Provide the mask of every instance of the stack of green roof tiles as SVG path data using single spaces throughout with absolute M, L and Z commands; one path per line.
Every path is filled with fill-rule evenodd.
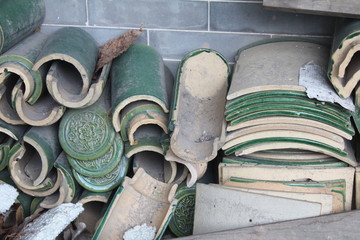
M 67 159 L 71 166 L 74 177 L 81 186 L 89 191 L 98 192 L 106 192 L 111 190 L 118 186 L 123 180 L 127 172 L 129 160 L 123 154 L 123 142 L 120 137 L 115 131 L 112 126 L 108 114 L 110 102 L 108 101 L 109 87 L 107 87 L 97 102 L 91 106 L 81 109 L 71 109 L 67 111 L 60 122 L 59 135 L 60 143 L 67 156 Z
M 136 154 L 143 153 L 150 155 L 157 153 L 160 161 L 165 161 L 164 156 L 164 150 L 162 144 L 162 140 L 168 133 L 168 115 L 173 83 L 173 77 L 169 69 L 165 66 L 161 55 L 152 47 L 142 44 L 132 44 L 128 50 L 114 60 L 110 74 L 112 83 L 111 93 L 112 103 L 112 124 L 116 131 L 120 133 L 124 144 L 124 153 L 127 158 L 136 157 Z M 171 175 L 176 175 L 176 167 L 173 167 Z M 149 174 L 152 170 L 150 169 L 144 169 Z M 147 161 L 152 161 L 150 156 Z
M 225 155 L 234 155 L 242 157 L 237 159 L 230 156 L 223 160 L 262 164 L 314 165 L 329 165 L 343 166 L 332 162 L 336 159 L 353 166 L 358 166 L 350 141 L 355 133 L 351 121 L 352 112 L 334 103 L 330 103 L 308 98 L 305 87 L 299 85 L 299 72 L 301 67 L 311 62 L 325 69 L 328 55 L 328 49 L 320 44 L 297 39 L 275 39 L 275 40 L 259 42 L 248 46 L 239 50 L 230 88 L 228 93 L 225 114 L 227 125 L 227 134 L 223 148 Z M 287 151 L 283 163 L 276 161 L 265 152 L 273 149 L 277 154 Z M 327 155 L 320 158 L 308 159 L 304 162 L 305 154 L 309 151 L 316 152 L 320 155 Z M 256 158 L 250 155 L 255 153 L 262 153 Z

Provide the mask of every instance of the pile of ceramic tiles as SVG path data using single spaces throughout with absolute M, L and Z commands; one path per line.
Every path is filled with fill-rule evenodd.
M 227 122 L 227 131 L 223 149 L 225 155 L 219 165 L 219 185 L 197 184 L 195 209 L 194 230 L 197 234 L 294 219 L 352 210 L 353 185 L 355 168 L 358 164 L 350 141 L 355 133 L 351 121 L 354 108 L 351 101 L 339 99 L 336 93 L 328 87 L 325 71 L 327 64 L 329 50 L 322 45 L 297 39 L 274 39 L 276 40 L 255 43 L 239 50 L 230 88 L 228 93 L 225 114 Z M 325 88 L 331 91 L 325 91 L 327 95 L 334 95 L 332 101 L 342 104 L 320 101 Z M 316 92 L 317 99 L 309 98 L 311 91 Z M 210 215 L 214 218 L 205 221 L 205 217 Z M 311 84 L 305 81 L 311 78 Z M 244 206 L 237 209 L 238 204 Z

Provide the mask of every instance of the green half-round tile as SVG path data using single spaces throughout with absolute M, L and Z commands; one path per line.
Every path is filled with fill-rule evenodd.
M 25 83 L 24 90 L 24 99 L 30 104 L 34 104 L 40 97 L 43 91 L 43 78 L 45 78 L 45 73 L 41 73 L 37 71 L 32 70 L 33 65 L 47 38 L 47 35 L 39 32 L 36 32 L 19 43 L 0 56 L 0 85 L 5 84 L 8 75 L 12 74 L 21 79 Z M 11 81 L 14 81 L 14 79 L 7 79 Z M 7 89 L 7 91 L 11 92 L 11 89 Z
M 81 186 L 90 191 L 97 192 L 106 192 L 111 190 L 115 188 L 120 185 L 124 178 L 127 172 L 129 164 L 129 159 L 124 156 L 121 159 L 121 160 L 114 170 L 107 174 L 101 177 L 88 177 L 80 174 L 74 170 L 73 171 L 74 176 L 77 181 Z
M 59 132 L 59 137 L 60 143 L 64 151 L 73 158 L 81 160 L 92 160 L 100 157 L 106 153 L 112 145 L 115 137 L 115 132 L 109 120 L 106 108 L 100 104 L 95 104 L 83 109 L 72 109 L 67 111 L 64 115 L 60 123 Z
M 181 185 L 176 192 L 175 197 L 178 201 L 177 206 L 170 221 L 168 226 L 173 233 L 178 237 L 182 237 L 192 235 L 193 231 L 194 216 L 195 210 L 195 204 L 196 190 L 195 186 L 189 188 L 184 185 Z
M 0 53 L 5 51 L 11 47 L 36 30 L 41 24 L 45 16 L 45 5 L 44 0 L 34 0 L 30 1 L 16 0 L 1 0 L 0 17 Z
M 121 159 L 123 152 L 124 146 L 123 148 L 123 143 L 119 135 L 120 134 L 116 134 L 115 139 L 113 144 L 106 153 L 102 156 L 96 159 L 92 160 L 78 160 L 69 156 L 67 156 L 68 161 L 73 169 L 80 174 L 85 176 L 92 177 L 100 177 L 105 175 L 112 171 L 118 164 Z
M 131 126 L 131 122 L 135 120 L 136 117 L 142 115 L 146 120 L 147 118 L 146 124 L 157 124 L 164 129 L 165 132 L 167 132 L 167 125 L 166 127 L 168 116 L 159 105 L 146 101 L 140 101 L 130 104 L 124 108 L 123 112 L 121 115 L 121 119 L 120 130 L 121 136 L 124 141 L 129 141 L 128 131 Z M 159 123 L 164 123 L 164 126 L 159 125 Z M 157 119 L 154 117 L 163 117 Z

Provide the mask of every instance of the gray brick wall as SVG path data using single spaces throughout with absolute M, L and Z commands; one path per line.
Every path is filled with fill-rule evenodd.
M 311 38 L 326 43 L 331 42 L 335 18 L 323 16 L 289 13 L 263 9 L 262 1 L 254 0 L 192 0 L 64 0 L 46 0 L 46 17 L 41 30 L 46 33 L 50 33 L 63 26 L 76 26 L 85 29 L 97 40 L 99 44 L 103 44 L 110 39 L 117 36 L 131 28 L 138 28 L 141 24 L 145 30 L 137 42 L 145 43 L 156 48 L 162 55 L 169 68 L 175 73 L 179 61 L 186 53 L 192 50 L 203 47 L 215 49 L 224 55 L 231 64 L 233 64 L 237 49 L 252 42 L 264 39 L 280 37 L 298 37 Z

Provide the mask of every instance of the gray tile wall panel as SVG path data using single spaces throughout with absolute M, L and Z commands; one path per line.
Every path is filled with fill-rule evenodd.
M 44 23 L 49 24 L 54 24 L 85 25 L 87 20 L 86 9 L 86 0 L 45 0 L 46 12 Z
M 146 28 L 176 29 L 199 30 L 206 30 L 208 26 L 207 8 L 208 6 L 207 2 L 198 2 L 179 0 L 113 0 L 88 0 L 89 6 L 89 25 L 134 27 L 139 27 L 141 23 Z
M 243 32 L 262 33 L 293 34 L 316 35 L 322 35 L 327 36 L 333 34 L 335 18 L 324 16 L 319 16 L 304 14 L 289 13 L 263 9 L 261 3 L 254 3 L 210 2 L 210 14 L 211 18 L 210 23 L 210 30 L 217 31 Z

